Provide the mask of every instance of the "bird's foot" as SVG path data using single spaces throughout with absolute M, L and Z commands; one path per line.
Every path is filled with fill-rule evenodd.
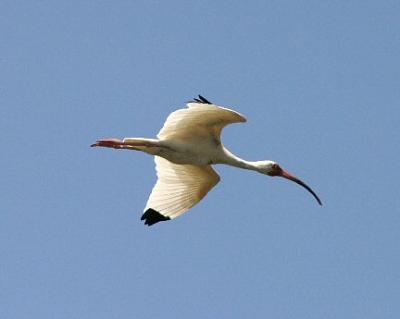
M 106 147 L 111 148 L 120 149 L 124 147 L 124 143 L 122 140 L 114 138 L 110 138 L 112 139 L 102 139 L 95 142 L 97 143 L 92 144 L 91 147 Z

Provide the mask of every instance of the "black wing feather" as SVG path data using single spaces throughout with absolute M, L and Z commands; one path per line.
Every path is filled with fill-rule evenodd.
M 144 213 L 141 218 L 141 220 L 144 220 L 146 225 L 150 226 L 161 221 L 165 221 L 170 220 L 170 218 L 163 215 L 157 211 L 151 208 L 149 208 Z
M 214 104 L 202 96 L 200 95 L 198 95 L 198 98 L 195 98 L 191 101 L 188 102 L 193 102 L 207 104 Z
M 203 103 L 208 104 L 212 104 L 212 103 L 202 96 L 200 95 L 198 95 L 199 98 Z

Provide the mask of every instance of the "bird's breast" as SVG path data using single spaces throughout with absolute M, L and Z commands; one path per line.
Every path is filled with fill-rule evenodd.
M 222 152 L 222 148 L 220 144 L 216 144 L 212 139 L 208 140 L 200 139 L 202 140 L 186 142 L 188 141 L 180 141 L 176 140 L 172 141 L 165 141 L 163 142 L 166 147 L 161 149 L 158 155 L 176 164 L 186 164 L 202 166 L 213 164 L 217 162 Z

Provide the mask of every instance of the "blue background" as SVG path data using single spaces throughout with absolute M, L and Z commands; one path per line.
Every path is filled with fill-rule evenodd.
M 0 6 L 0 168 L 0 318 L 400 318 L 399 188 L 400 52 L 400 4 L 396 1 L 144 1 L 1 1 Z M 90 143 L 103 137 L 155 136 L 169 113 L 200 93 L 217 104 L 231 107 L 247 116 L 248 123 L 226 127 L 223 136 L 224 144 L 238 155 L 250 160 L 272 159 L 308 182 L 325 202 L 321 208 L 310 195 L 294 183 L 230 167 L 216 166 L 223 181 L 198 205 L 178 219 L 148 228 L 139 219 L 156 178 L 152 158 L 143 153 L 89 148 Z

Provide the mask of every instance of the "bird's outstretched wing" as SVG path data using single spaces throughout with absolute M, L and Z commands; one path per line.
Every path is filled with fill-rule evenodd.
M 170 162 L 162 157 L 155 156 L 156 169 L 158 178 L 146 205 L 142 219 L 149 226 L 160 221 L 172 219 L 182 214 L 199 202 L 219 181 L 220 177 L 211 166 L 178 165 Z
M 217 140 L 220 141 L 220 135 L 222 128 L 231 123 L 246 122 L 245 117 L 239 113 L 229 109 L 213 104 L 200 95 L 199 98 L 189 102 L 188 101 L 187 108 L 177 110 L 170 114 L 157 136 L 161 140 L 173 138 L 178 139 L 183 139 L 187 140 L 192 138 L 207 137 L 211 135 Z

